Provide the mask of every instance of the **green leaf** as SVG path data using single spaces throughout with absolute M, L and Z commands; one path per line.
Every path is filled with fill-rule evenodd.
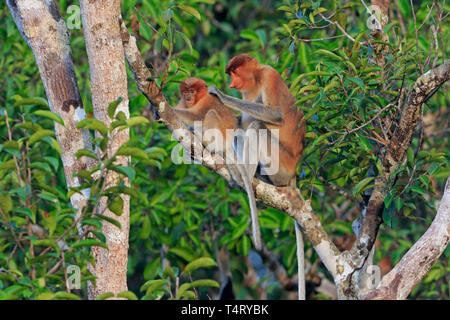
M 151 122 L 146 118 L 142 116 L 134 116 L 136 117 L 132 117 L 126 120 L 127 124 L 128 128 L 129 127 L 142 124 L 147 124 Z
M 118 196 L 114 197 L 110 204 L 109 203 L 108 209 L 116 215 L 119 216 L 121 216 L 123 212 L 123 200 L 120 195 L 116 195 Z
M 123 126 L 127 126 L 127 122 L 126 119 L 124 120 L 120 120 L 112 122 L 110 126 L 110 131 L 111 131 L 118 127 Z
M 60 250 L 59 246 L 52 240 L 48 239 L 40 239 L 38 240 L 32 240 L 32 244 L 35 246 L 39 246 L 52 247 L 59 255 Z
M 172 248 L 168 251 L 171 253 L 175 254 L 180 257 L 187 261 L 191 261 L 195 259 L 195 258 L 192 253 L 187 250 L 187 249 L 176 248 Z
M 98 159 L 94 152 L 90 150 L 86 149 L 79 149 L 75 154 L 77 159 L 79 159 L 84 156 L 97 160 Z
M 104 293 L 99 295 L 94 299 L 97 300 L 106 300 L 112 297 L 114 297 L 114 293 L 110 292 L 106 292 L 108 293 Z
M 71 245 L 71 248 L 83 247 L 100 246 L 106 249 L 108 249 L 107 245 L 104 243 L 94 239 L 84 239 L 86 240 L 82 240 Z M 97 214 L 96 216 L 98 216 Z
M 245 231 L 249 228 L 250 222 L 249 224 L 248 220 L 242 220 L 239 225 L 235 228 L 234 229 L 232 233 L 232 238 L 233 240 L 238 238 L 243 235 Z
M 3 142 L 3 149 L 13 149 L 19 151 L 20 149 L 20 145 L 18 141 L 10 140 Z
M 429 187 L 429 181 L 430 183 L 428 176 L 424 175 L 421 175 L 419 178 L 420 181 L 427 187 Z
M 7 161 L 0 164 L 0 170 L 10 170 L 15 169 L 15 163 L 13 159 L 11 159 Z
M 14 103 L 14 107 L 16 107 L 22 105 L 37 105 L 42 106 L 47 108 L 49 107 L 48 102 L 44 99 L 39 97 L 33 98 L 21 98 L 20 96 L 16 95 L 12 97 L 17 101 Z
M 39 130 L 32 135 L 29 140 L 29 143 L 32 144 L 44 138 L 45 137 L 53 135 L 55 133 L 51 130 L 47 130 L 44 129 L 40 130 Z
M 36 115 L 48 118 L 57 122 L 63 126 L 65 126 L 64 122 L 60 115 L 51 111 L 45 110 L 38 110 L 33 113 Z
M 175 273 L 173 268 L 169 266 L 167 267 L 163 270 L 163 272 L 162 279 L 163 277 L 165 279 L 169 277 L 170 278 L 173 280 L 175 280 Z
M 195 292 L 191 290 L 185 290 L 182 295 L 179 295 L 179 299 L 188 300 L 193 300 L 197 299 L 197 296 Z
M 412 148 L 413 147 L 409 147 L 407 150 L 407 159 L 408 163 L 411 168 L 414 167 L 414 152 Z
M 147 216 L 143 217 L 143 221 L 144 219 L 142 226 L 139 238 L 142 239 L 147 239 L 150 235 L 151 229 L 150 218 Z
M 140 291 L 146 291 L 146 293 L 147 295 L 152 293 L 157 290 L 159 290 L 163 287 L 169 284 L 169 281 L 165 279 L 159 279 L 157 280 L 150 280 L 146 282 L 141 286 Z
M 395 201 L 395 207 L 398 213 L 398 211 L 400 211 L 403 206 L 404 202 L 403 199 L 399 198 L 396 198 Z
M 350 77 L 346 79 L 348 79 L 348 80 L 353 82 L 357 84 L 360 88 L 364 90 L 365 88 L 364 82 L 359 78 L 355 77 Z
M 21 208 L 17 208 L 14 210 L 15 212 L 23 214 L 27 216 L 32 220 L 33 220 L 33 214 L 32 210 L 28 208 L 23 207 Z M 2 201 L 1 196 L 0 197 L 0 201 Z M 0 206 L 1 208 L 1 204 Z
M 25 123 L 20 123 L 14 126 L 15 128 L 19 128 L 35 132 L 43 128 L 38 124 L 29 122 L 23 122 Z
M 80 171 L 76 172 L 75 176 L 82 178 L 89 182 L 93 181 L 92 180 L 92 173 L 90 171 L 86 170 L 78 170 Z
M 12 200 L 10 196 L 6 194 L 0 194 L 0 210 L 1 208 L 3 212 L 7 214 L 8 213 L 13 210 L 13 204 Z
M 241 37 L 245 39 L 257 41 L 261 40 L 259 38 L 259 37 L 255 31 L 247 29 L 248 30 L 245 30 L 241 31 L 240 36 Z
M 55 292 L 54 298 L 53 296 L 52 300 L 80 300 L 82 299 L 78 296 L 74 294 L 66 292 L 60 291 L 56 293 Z
M 78 123 L 77 128 L 81 129 L 82 128 L 84 129 L 95 130 L 99 132 L 105 137 L 107 136 L 108 129 L 107 128 L 102 122 L 96 119 L 92 118 L 88 118 L 84 119 Z
M 52 300 L 54 297 L 54 293 L 50 292 L 42 292 L 44 293 L 40 293 L 36 298 L 36 300 Z
M 36 195 L 42 199 L 52 202 L 56 203 L 58 200 L 58 199 L 55 195 L 48 193 L 38 193 L 40 194 Z
M 108 217 L 104 215 L 98 214 L 94 215 L 99 218 L 108 222 L 109 222 L 114 225 L 120 229 L 121 229 L 121 225 L 120 222 L 112 218 Z
M 191 288 L 191 283 L 186 283 L 182 284 L 179 288 L 177 293 L 177 297 L 175 298 L 180 299 L 180 297 L 184 295 L 184 291 L 185 292 L 189 289 Z
M 369 185 L 374 179 L 374 177 L 368 177 L 359 182 L 354 188 L 353 191 L 353 195 L 355 196 L 360 193 L 374 186 L 370 185 L 369 187 Z
M 282 7 L 281 5 L 278 9 L 277 7 L 277 10 L 282 11 L 283 11 L 293 14 L 295 13 L 294 9 L 288 6 L 284 5 Z
M 424 195 L 427 193 L 425 190 L 420 187 L 416 186 L 411 186 L 406 189 L 409 190 L 410 190 L 417 193 Z
M 59 160 L 53 157 L 48 156 L 44 156 L 46 157 L 43 157 L 43 159 L 52 165 L 55 170 L 58 170 L 59 166 Z
M 242 239 L 241 243 L 242 253 L 243 256 L 247 256 L 249 252 L 251 247 L 251 243 L 249 238 L 248 236 L 244 236 Z
M 119 293 L 118 292 L 117 297 L 129 299 L 127 300 L 139 300 L 135 294 L 133 292 L 129 291 L 124 291 Z
M 323 49 L 319 49 L 314 52 L 314 54 L 319 55 L 321 55 L 329 58 L 333 60 L 342 61 L 345 59 L 341 57 L 330 51 Z
M 219 288 L 220 286 L 218 282 L 214 280 L 208 279 L 200 279 L 202 280 L 198 280 L 191 282 L 190 287 L 202 287 L 206 286 L 211 287 L 215 287 Z
M 112 166 L 107 168 L 109 169 L 124 175 L 127 176 L 131 183 L 133 181 L 136 175 L 136 171 L 134 168 L 126 166 Z
M 193 49 L 191 41 L 185 33 L 181 32 L 176 30 L 176 33 L 180 35 L 188 47 L 189 48 L 189 52 L 192 53 L 193 53 Z
M 187 265 L 184 271 L 187 274 L 191 273 L 195 270 L 199 268 L 206 267 L 216 266 L 216 262 L 212 259 L 208 257 L 203 257 L 193 261 Z
M 129 187 L 123 186 L 112 186 L 103 192 L 102 195 L 108 195 L 106 196 L 114 195 L 118 193 L 125 194 L 127 194 L 131 196 L 136 197 L 138 196 L 138 192 L 133 189 Z
M 118 99 L 110 103 L 108 107 L 108 115 L 110 119 L 113 119 L 114 117 L 115 112 L 117 107 L 123 100 L 122 96 L 121 98 L 120 96 Z
M 196 18 L 196 19 L 200 21 L 201 20 L 201 16 L 199 12 L 194 8 L 186 5 L 183 5 L 179 4 L 178 7 L 184 11 L 190 14 Z
M 37 169 L 43 171 L 45 171 L 49 173 L 52 173 L 52 171 L 50 167 L 47 163 L 39 162 L 33 162 L 35 163 L 31 163 L 28 167 L 31 169 Z
M 147 159 L 148 158 L 147 155 L 144 150 L 138 148 L 132 147 L 122 147 L 117 151 L 116 155 L 133 156 L 139 158 Z
M 394 195 L 390 193 L 385 197 L 384 201 L 385 207 L 385 208 L 389 208 L 394 198 Z

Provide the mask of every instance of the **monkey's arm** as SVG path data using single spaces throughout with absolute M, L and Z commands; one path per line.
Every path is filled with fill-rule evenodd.
M 265 106 L 262 104 L 243 100 L 226 95 L 219 90 L 216 86 L 209 86 L 208 89 L 208 93 L 215 95 L 224 105 L 232 109 L 240 111 L 250 115 L 255 118 L 263 121 L 269 123 L 277 125 L 282 125 L 284 122 L 283 114 L 280 108 L 279 109 L 275 109 Z

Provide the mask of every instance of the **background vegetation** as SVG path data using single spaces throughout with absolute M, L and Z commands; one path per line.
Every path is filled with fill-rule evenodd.
M 394 1 L 391 19 L 385 30 L 389 37 L 383 48 L 386 65 L 383 71 L 373 62 L 381 50 L 375 45 L 363 45 L 370 37 L 366 9 L 359 1 L 227 1 L 143 1 L 123 0 L 122 15 L 129 26 L 137 19 L 140 23 L 138 45 L 150 68 L 159 75 L 158 82 L 173 105 L 179 100 L 178 81 L 188 76 L 197 76 L 237 97 L 236 92 L 226 89 L 228 79 L 224 71 L 225 64 L 233 55 L 245 52 L 274 67 L 282 74 L 304 111 L 307 125 L 307 149 L 298 167 L 298 185 L 305 198 L 311 198 L 313 209 L 341 249 L 351 246 L 352 222 L 360 213 L 360 205 L 370 189 L 378 166 L 383 137 L 376 120 L 364 125 L 379 112 L 398 120 L 398 109 L 383 107 L 398 100 L 399 88 L 410 87 L 425 70 L 448 59 L 450 31 L 447 17 L 439 24 L 438 50 L 434 45 L 433 26 L 449 11 L 449 4 L 436 1 L 418 1 L 413 4 L 417 23 L 411 17 L 412 8 L 408 0 Z M 54 137 L 53 115 L 49 113 L 43 87 L 32 53 L 20 35 L 3 1 L 0 8 L 0 190 L 0 299 L 73 298 L 86 296 L 86 281 L 93 278 L 87 270 L 90 245 L 100 245 L 105 237 L 100 233 L 96 234 L 98 243 L 79 241 L 57 143 Z M 169 262 L 175 275 L 180 274 L 188 263 L 200 257 L 210 257 L 216 260 L 217 250 L 223 246 L 228 250 L 236 297 L 242 299 L 261 297 L 260 287 L 265 288 L 269 299 L 287 298 L 287 294 L 268 270 L 249 257 L 251 240 L 247 199 L 243 192 L 229 188 L 221 178 L 199 165 L 174 165 L 169 155 L 176 144 L 163 124 L 151 123 L 132 127 L 130 145 L 147 151 L 147 162 L 133 156 L 131 168 L 122 171 L 130 178 L 132 187 L 129 261 L 128 266 L 129 289 L 140 298 L 169 298 L 170 294 L 149 283 L 142 287 L 148 281 L 162 278 L 162 256 Z M 408 152 L 408 162 L 399 170 L 397 180 L 386 201 L 375 257 L 384 272 L 390 269 L 422 234 L 434 217 L 445 181 L 449 174 L 450 146 L 448 138 L 449 97 L 447 84 L 424 105 L 421 122 Z M 294 225 L 288 215 L 267 207 L 259 213 L 263 240 L 287 271 L 289 277 L 295 277 L 296 267 Z M 448 275 L 450 253 L 448 248 L 428 275 L 411 294 L 410 299 L 448 299 L 450 292 Z M 71 43 L 79 86 L 88 116 L 92 113 L 89 84 L 89 71 L 82 30 L 71 29 Z M 306 242 L 306 259 L 310 265 L 307 286 L 309 298 L 324 299 L 328 297 L 315 291 L 317 275 L 326 273 L 313 249 Z M 81 266 L 82 289 L 67 294 L 64 280 L 67 265 Z M 137 90 L 129 73 L 130 114 L 140 116 L 147 107 L 147 101 Z M 181 281 L 206 278 L 217 279 L 217 268 L 199 268 Z M 339 23 L 357 42 L 349 41 L 333 24 L 325 23 L 322 14 Z M 203 288 L 194 294 L 203 299 L 214 296 L 218 290 Z M 60 0 L 60 13 L 68 20 L 67 7 L 78 2 Z M 99 229 L 99 223 L 108 223 L 100 218 L 83 222 Z M 258 281 L 251 281 L 250 270 L 258 272 Z

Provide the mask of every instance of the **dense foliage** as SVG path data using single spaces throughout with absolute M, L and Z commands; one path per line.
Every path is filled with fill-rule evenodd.
M 147 1 L 123 0 L 122 14 L 128 25 L 137 19 L 140 23 L 138 46 L 171 103 L 175 104 L 179 98 L 178 82 L 188 76 L 196 76 L 236 96 L 226 85 L 225 64 L 233 55 L 245 52 L 280 71 L 304 111 L 307 128 L 307 149 L 298 166 L 298 185 L 304 197 L 311 199 L 313 209 L 340 248 L 347 248 L 352 240 L 352 225 L 379 169 L 384 136 L 381 127 L 389 128 L 399 118 L 399 110 L 391 105 L 398 101 L 400 88 L 410 88 L 419 76 L 448 57 L 449 18 L 438 25 L 437 50 L 432 28 L 449 9 L 449 4 L 429 1 L 414 5 L 416 25 L 411 17 L 412 8 L 408 0 L 393 1 L 393 15 L 385 30 L 389 40 L 373 40 L 366 22 L 369 16 L 359 1 L 218 1 Z M 128 298 L 206 298 L 217 293 L 216 282 L 207 279 L 218 279 L 214 261 L 218 250 L 224 245 L 230 253 L 230 266 L 237 298 L 258 298 L 261 285 L 267 290 L 270 299 L 287 297 L 266 267 L 258 269 L 260 280 L 252 283 L 246 273 L 255 261 L 248 258 L 252 247 L 248 203 L 245 193 L 228 187 L 224 180 L 201 166 L 193 164 L 173 165 L 170 154 L 177 144 L 163 125 L 140 117 L 148 102 L 139 94 L 129 72 L 130 122 L 118 117 L 114 126 L 130 127 L 130 142 L 122 148 L 122 154 L 132 155 L 131 167 L 116 167 L 108 158 L 100 159 L 104 166 L 129 178 L 132 187 L 103 190 L 101 180 L 92 180 L 91 172 L 79 172 L 87 187 L 93 187 L 88 213 L 101 196 L 108 196 L 111 210 L 121 215 L 121 193 L 131 194 L 131 218 L 128 272 L 130 292 L 123 294 Z M 113 223 L 100 214 L 81 220 L 82 226 L 90 226 L 95 239 L 87 239 L 77 232 L 77 222 L 69 198 L 75 190 L 67 190 L 53 123 L 61 120 L 48 110 L 43 87 L 32 53 L 20 35 L 3 1 L 0 11 L 1 67 L 0 92 L 0 298 L 86 298 L 86 281 L 94 279 L 87 269 L 90 245 L 104 245 L 104 235 L 99 232 L 102 223 Z M 408 161 L 398 170 L 394 186 L 385 200 L 384 221 L 378 239 L 375 260 L 386 270 L 396 263 L 426 229 L 434 216 L 445 180 L 449 174 L 448 105 L 450 97 L 444 86 L 424 105 L 421 120 L 408 153 Z M 267 206 L 259 213 L 263 240 L 292 278 L 296 272 L 294 224 L 289 216 Z M 449 299 L 448 277 L 450 253 L 447 249 L 428 275 L 410 296 L 416 299 Z M 81 95 L 88 115 L 92 114 L 89 85 L 89 72 L 82 29 L 71 29 L 71 43 Z M 313 291 L 315 274 L 326 273 L 313 249 L 306 243 L 306 259 L 309 263 L 308 288 L 311 298 L 328 298 Z M 66 293 L 65 279 L 69 264 L 81 267 L 82 289 Z M 111 129 L 89 118 L 79 126 L 103 133 L 96 143 L 102 149 Z M 60 0 L 60 12 L 67 19 L 72 17 L 67 8 L 75 2 Z M 353 41 L 324 19 L 324 15 L 343 26 Z M 183 284 L 176 296 L 173 282 L 165 279 L 180 276 Z M 381 114 L 391 122 L 382 124 L 373 117 Z M 385 60 L 384 69 L 375 63 L 381 54 Z M 78 156 L 98 157 L 82 150 Z M 171 268 L 162 268 L 169 261 Z

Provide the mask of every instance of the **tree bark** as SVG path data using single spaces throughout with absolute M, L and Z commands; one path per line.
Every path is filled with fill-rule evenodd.
M 92 100 L 95 118 L 103 122 L 108 126 L 111 122 L 107 112 L 109 104 L 120 97 L 124 100 L 117 106 L 116 112 L 122 111 L 129 118 L 127 83 L 127 79 L 123 47 L 120 35 L 120 27 L 119 23 L 121 0 L 90 1 L 82 0 L 80 2 L 86 47 L 89 61 Z M 97 295 L 108 292 L 116 294 L 127 290 L 126 274 L 129 232 L 129 196 L 121 195 L 123 202 L 123 213 L 119 218 L 107 209 L 106 198 L 102 198 L 98 206 L 98 212 L 115 219 L 121 224 L 121 230 L 109 223 L 103 223 L 102 233 L 106 236 L 106 241 L 109 251 L 97 246 L 92 249 L 95 260 L 95 265 L 91 266 L 90 270 L 97 278 L 95 286 L 90 282 L 88 286 L 88 299 L 94 299 Z M 112 132 L 107 151 L 108 158 L 112 156 L 122 144 L 129 140 L 129 130 L 119 131 L 117 129 Z M 116 173 L 108 171 L 106 179 L 106 187 L 116 185 L 120 182 Z M 127 166 L 129 161 L 127 157 L 120 156 L 115 163 Z M 128 186 L 129 182 L 124 178 L 124 183 Z
M 92 164 L 88 159 L 84 158 L 77 160 L 75 156 L 76 151 L 80 149 L 92 149 L 89 131 L 77 129 L 77 124 L 86 117 L 80 95 L 74 70 L 69 38 L 70 36 L 64 21 L 58 11 L 56 4 L 51 0 L 47 1 L 41 0 L 8 0 L 7 4 L 14 20 L 21 34 L 33 52 L 45 90 L 51 111 L 57 113 L 64 120 L 64 126 L 54 121 L 55 126 L 56 138 L 60 146 L 62 161 L 65 173 L 67 187 L 80 187 L 80 180 L 72 175 L 82 169 L 88 168 Z M 89 197 L 89 190 L 85 189 L 82 194 L 76 193 L 70 197 L 72 205 L 77 211 L 77 219 L 81 214 L 81 210 L 86 204 Z

